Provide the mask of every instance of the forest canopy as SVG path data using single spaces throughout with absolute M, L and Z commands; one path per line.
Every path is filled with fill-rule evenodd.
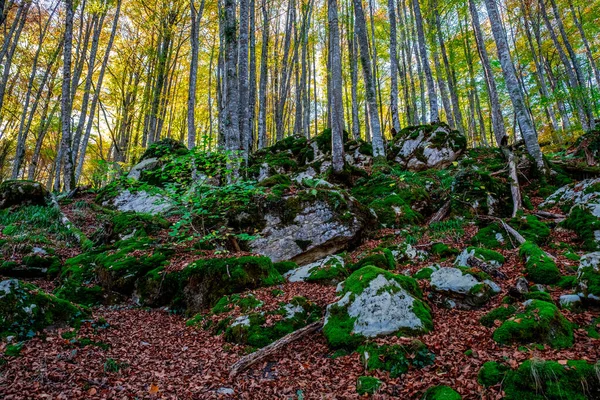
M 201 0 L 80 0 L 3 0 L 0 20 L 2 35 L 0 93 L 0 180 L 20 178 L 39 181 L 56 191 L 87 183 L 99 188 L 135 163 L 149 145 L 166 137 L 203 150 L 225 149 L 246 154 L 294 134 L 313 138 L 327 128 L 333 128 L 335 141 L 345 130 L 351 137 L 373 142 L 375 154 L 402 128 L 441 120 L 465 134 L 470 146 L 493 146 L 517 143 L 523 139 L 532 157 L 541 158 L 537 142 L 546 151 L 555 151 L 594 127 L 600 108 L 599 3 L 579 0 L 476 0 L 440 2 L 436 0 L 343 1 L 291 0 L 222 0 L 217 2 Z

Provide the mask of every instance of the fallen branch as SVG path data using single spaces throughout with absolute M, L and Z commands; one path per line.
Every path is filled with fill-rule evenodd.
M 561 214 L 557 214 L 544 211 L 540 211 L 533 213 L 537 216 L 547 219 L 552 219 L 557 220 L 557 222 L 563 221 L 566 217 L 565 215 Z
M 429 224 L 433 223 L 434 222 L 439 222 L 443 220 L 448 214 L 450 210 L 451 205 L 451 201 L 449 199 L 430 219 L 428 223 Z
M 480 260 L 475 257 L 468 257 L 467 262 L 468 266 L 476 268 L 495 278 L 503 279 L 507 279 L 507 276 L 496 268 L 485 262 Z
M 250 366 L 262 360 L 268 356 L 273 354 L 280 349 L 286 346 L 286 345 L 322 328 L 323 324 L 323 320 L 320 320 L 291 333 L 268 345 L 255 352 L 245 356 L 232 365 L 229 376 L 231 380 L 241 372 Z
M 508 234 L 518 242 L 519 246 L 526 242 L 526 239 L 517 231 L 500 218 L 492 216 L 480 216 L 481 219 L 487 219 L 495 221 L 501 224 Z M 546 252 L 543 253 L 554 261 L 556 261 L 556 257 Z

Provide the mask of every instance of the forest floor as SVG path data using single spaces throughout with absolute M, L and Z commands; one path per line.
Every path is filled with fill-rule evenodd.
M 186 318 L 163 309 L 140 308 L 132 304 L 93 308 L 93 318 L 82 326 L 73 339 L 70 328 L 48 330 L 44 336 L 39 335 L 24 344 L 19 357 L 11 358 L 0 370 L 0 395 L 3 399 L 172 398 L 316 399 L 320 398 L 335 399 L 357 398 L 356 381 L 360 375 L 376 376 L 384 383 L 374 398 L 420 399 L 427 387 L 444 384 L 453 387 L 466 399 L 498 399 L 504 397 L 500 385 L 485 388 L 477 383 L 477 373 L 485 361 L 503 361 L 514 367 L 532 357 L 556 360 L 582 359 L 594 362 L 600 358 L 600 345 L 585 331 L 599 313 L 592 311 L 574 313 L 563 309 L 564 315 L 579 327 L 575 331 L 575 345 L 570 349 L 556 350 L 549 347 L 500 346 L 492 338 L 493 329 L 482 326 L 478 321 L 480 317 L 500 304 L 503 297 L 519 276 L 523 276 L 524 262 L 516 249 L 501 251 L 507 260 L 500 269 L 508 278 L 497 281 L 503 292 L 481 309 L 468 311 L 444 308 L 430 301 L 435 329 L 419 338 L 435 355 L 434 363 L 421 369 L 412 368 L 402 376 L 392 379 L 387 372 L 365 370 L 356 353 L 336 357 L 319 331 L 290 344 L 265 362 L 256 364 L 231 381 L 228 376 L 231 365 L 246 353 L 244 346 L 232 345 L 210 330 L 186 325 Z M 335 300 L 335 287 L 304 283 L 286 283 L 278 287 L 283 293 L 274 293 L 272 287 L 251 291 L 268 308 L 300 294 L 323 307 Z M 472 225 L 466 227 L 463 234 L 446 237 L 443 242 L 458 248 L 465 247 L 478 228 Z M 578 264 L 557 253 L 551 242 L 543 249 L 557 257 L 557 264 L 563 273 Z M 556 228 L 551 239 L 555 244 L 572 242 L 572 233 Z M 398 274 L 409 268 L 411 273 L 431 264 L 430 260 L 398 267 Z M 398 337 L 377 338 L 376 343 L 406 343 L 414 339 Z M 36 280 L 35 284 L 47 292 L 53 289 L 53 282 Z M 554 301 L 567 291 L 554 287 L 547 287 Z M 377 246 L 381 239 L 371 239 L 355 252 Z M 419 280 L 425 297 L 429 294 L 428 281 Z M 211 317 L 220 319 L 240 313 L 236 308 L 228 313 Z M 425 234 L 417 245 L 426 245 L 430 240 Z M 188 262 L 175 258 L 171 267 Z M 443 266 L 451 266 L 452 260 L 439 262 Z M 76 222 L 85 230 L 85 219 Z M 380 233 L 387 236 L 394 231 L 388 229 Z M 88 223 L 93 224 L 93 215 L 89 215 Z

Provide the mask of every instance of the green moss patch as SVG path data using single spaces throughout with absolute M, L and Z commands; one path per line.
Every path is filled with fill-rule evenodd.
M 491 361 L 487 361 L 489 362 L 484 363 L 480 370 L 478 374 L 478 382 L 482 385 L 486 387 L 492 386 L 502 382 L 505 376 L 509 369 L 506 365 Z
M 547 361 L 538 359 L 524 361 L 516 370 L 507 371 L 502 382 L 502 388 L 505 393 L 505 398 L 509 400 L 583 400 L 600 398 L 600 381 L 597 373 L 599 364 L 591 364 L 584 360 Z
M 539 343 L 544 343 L 548 344 L 554 348 L 567 348 L 573 346 L 573 325 L 565 318 L 554 304 L 539 300 L 529 300 L 523 312 L 518 313 L 508 319 L 498 328 L 494 332 L 493 337 L 495 341 L 501 344 L 522 343 L 520 344 Z
M 450 387 L 445 385 L 441 385 L 432 387 L 427 390 L 421 400 L 461 400 L 462 398 L 459 393 Z
M 577 236 L 581 241 L 585 249 L 593 251 L 600 249 L 600 244 L 598 240 L 597 241 L 595 232 L 600 231 L 600 219 L 594 216 L 588 208 L 581 206 L 577 206 L 572 208 L 568 217 L 568 218 L 561 223 L 562 226 L 575 232 Z
M 526 242 L 520 246 L 519 255 L 525 258 L 525 269 L 527 278 L 534 282 L 544 284 L 551 284 L 556 283 L 560 280 L 561 276 L 560 272 L 554 261 L 539 248 L 536 244 L 530 242 Z
M 547 224 L 543 223 L 534 215 L 523 216 L 514 218 L 510 221 L 510 225 L 523 235 L 526 240 L 539 245 L 546 243 L 550 235 L 551 231 Z
M 362 376 L 358 378 L 356 388 L 357 392 L 360 396 L 367 394 L 375 394 L 382 384 L 380 380 L 374 377 L 366 376 Z
M 320 319 L 322 314 L 321 309 L 315 304 L 302 297 L 296 297 L 286 304 L 281 304 L 279 308 L 268 313 L 262 312 L 253 313 L 239 317 L 230 324 L 225 330 L 224 336 L 227 341 L 235 343 L 247 345 L 257 348 L 263 347 L 284 336 L 290 333 Z M 281 316 L 274 322 L 267 322 L 274 316 Z
M 396 378 L 406 373 L 411 367 L 420 368 L 433 364 L 435 356 L 422 342 L 416 341 L 408 345 L 383 345 L 369 344 L 359 347 L 356 352 L 360 354 L 362 364 L 369 370 L 375 370 L 388 371 L 391 378 Z
M 0 283 L 0 337 L 15 335 L 19 339 L 30 338 L 50 325 L 64 325 L 75 324 L 88 315 L 87 311 L 53 295 L 47 294 L 35 286 L 16 280 L 5 280 Z

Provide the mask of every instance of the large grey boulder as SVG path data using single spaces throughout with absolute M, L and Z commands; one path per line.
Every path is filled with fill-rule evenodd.
M 260 223 L 262 229 L 255 240 L 250 241 L 249 246 L 252 252 L 270 257 L 273 262 L 288 260 L 294 261 L 301 265 L 313 262 L 340 251 L 352 243 L 357 242 L 374 218 L 368 211 L 355 200 L 341 191 L 325 189 L 307 189 L 285 197 L 275 206 L 264 207 Z
M 466 148 L 466 138 L 460 132 L 453 130 L 444 124 L 436 124 L 432 125 L 425 125 L 405 128 L 396 135 L 391 146 L 390 156 L 392 156 L 394 161 L 408 169 L 416 171 L 433 168 L 442 168 L 455 161 Z
M 478 307 L 488 302 L 491 297 L 501 289 L 492 280 L 482 280 L 458 268 L 441 268 L 431 273 L 431 287 L 433 291 L 445 297 L 447 305 L 465 309 L 469 309 Z
M 345 347 L 369 338 L 385 335 L 400 333 L 405 334 L 418 334 L 426 332 L 432 329 L 432 321 L 428 306 L 420 298 L 420 292 L 415 280 L 409 277 L 393 274 L 387 271 L 371 266 L 367 266 L 353 273 L 339 288 L 340 300 L 328 306 L 325 318 L 323 331 L 330 344 L 334 347 Z
M 105 206 L 111 206 L 122 212 L 131 211 L 139 213 L 145 213 L 153 215 L 164 213 L 170 210 L 173 206 L 173 202 L 165 195 L 158 193 L 153 194 L 143 190 L 133 191 L 129 189 L 126 189 L 122 191 L 115 197 L 102 203 Z

